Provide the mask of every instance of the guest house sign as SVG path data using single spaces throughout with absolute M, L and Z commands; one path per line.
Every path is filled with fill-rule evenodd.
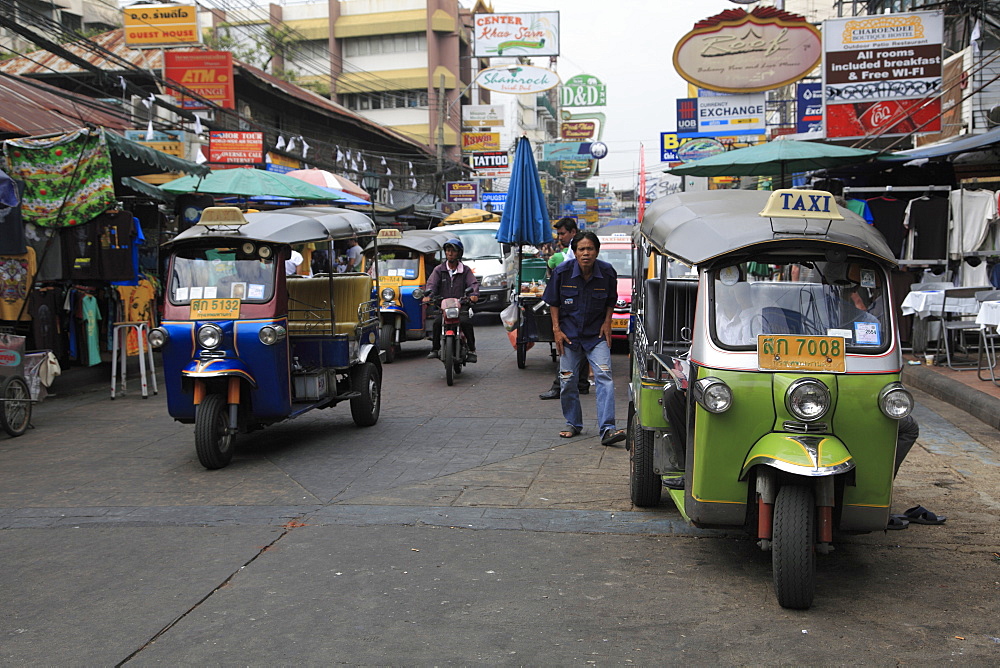
M 728 10 L 697 23 L 692 31 L 683 37 L 675 48 L 673 60 L 676 71 L 685 79 L 698 87 L 721 92 L 737 93 L 760 92 L 780 87 L 803 78 L 819 64 L 822 56 L 820 32 L 801 16 L 770 7 L 757 7 L 750 14 L 742 9 Z

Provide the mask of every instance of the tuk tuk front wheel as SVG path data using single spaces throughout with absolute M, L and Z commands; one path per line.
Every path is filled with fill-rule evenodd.
M 381 372 L 378 366 L 372 362 L 366 362 L 354 367 L 351 372 L 351 378 L 352 390 L 358 392 L 359 396 L 352 398 L 350 403 L 352 418 L 357 426 L 373 426 L 378 420 L 380 411 L 381 393 Z
M 28 428 L 30 423 L 32 405 L 29 388 L 25 380 L 19 376 L 13 376 L 5 379 L 0 387 L 0 396 L 3 402 L 0 406 L 0 427 L 12 437 L 23 435 Z
M 630 489 L 632 503 L 638 507 L 655 507 L 660 503 L 662 491 L 662 482 L 660 476 L 654 472 L 654 432 L 643 429 L 635 424 L 634 418 L 630 416 L 627 431 L 627 444 L 630 456 Z
M 195 438 L 196 450 L 200 463 L 207 469 L 219 469 L 228 465 L 232 458 L 234 447 L 235 435 L 228 432 L 228 407 L 224 395 L 216 393 L 206 395 L 196 409 L 195 430 Z
M 379 346 L 385 353 L 385 364 L 389 364 L 393 362 L 395 357 L 395 333 L 396 331 L 394 323 L 385 323 L 381 325 Z
M 783 607 L 795 609 L 805 609 L 811 607 L 815 589 L 815 535 L 816 513 L 813 491 L 809 487 L 797 485 L 784 485 L 778 490 L 773 513 L 772 554 L 772 564 L 774 587 L 779 604 Z

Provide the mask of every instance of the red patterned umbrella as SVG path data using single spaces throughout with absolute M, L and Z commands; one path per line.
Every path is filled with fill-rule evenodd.
M 338 189 L 370 202 L 370 195 L 360 186 L 346 178 L 326 170 L 312 168 L 310 169 L 295 170 L 287 173 L 288 176 L 322 187 Z

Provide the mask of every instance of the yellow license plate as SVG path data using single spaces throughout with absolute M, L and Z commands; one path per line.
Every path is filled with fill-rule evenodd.
M 380 283 L 386 285 L 401 285 L 405 277 L 399 276 L 380 276 L 379 279 Z
M 216 298 L 214 299 L 192 299 L 190 311 L 191 319 L 205 319 L 214 320 L 239 319 L 241 300 L 229 298 Z
M 834 372 L 843 373 L 845 369 L 845 339 L 837 337 L 782 335 L 758 335 L 758 365 L 761 370 L 810 372 Z
M 612 323 L 612 328 L 622 328 L 627 329 L 629 324 L 629 318 L 613 318 Z

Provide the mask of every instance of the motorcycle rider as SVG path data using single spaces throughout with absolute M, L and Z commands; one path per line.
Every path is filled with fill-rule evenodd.
M 468 294 L 469 301 L 473 303 L 478 302 L 479 284 L 472 270 L 461 262 L 465 247 L 458 238 L 453 238 L 444 243 L 446 261 L 434 268 L 426 284 L 427 295 L 422 301 L 429 302 L 431 293 L 442 299 L 451 298 L 461 299 Z M 469 304 L 463 303 L 460 314 L 460 326 L 468 344 L 467 363 L 477 363 L 476 345 L 474 331 L 469 315 Z M 432 349 L 428 355 L 428 359 L 440 357 L 442 322 L 442 314 L 439 312 L 433 323 Z

